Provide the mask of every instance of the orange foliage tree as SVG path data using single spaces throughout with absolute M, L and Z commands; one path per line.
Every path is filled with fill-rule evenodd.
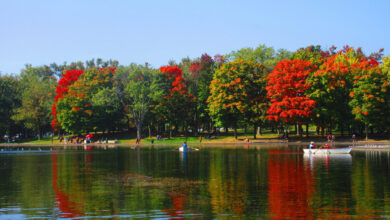
M 271 73 L 267 76 L 267 96 L 271 102 L 271 104 L 267 112 L 269 120 L 279 122 L 286 124 L 307 122 L 305 121 L 312 116 L 316 103 L 315 101 L 306 96 L 306 91 L 310 88 L 310 84 L 306 83 L 306 79 L 308 76 L 315 68 L 309 61 L 305 60 L 296 59 L 294 60 L 286 60 L 279 62 Z
M 265 120 L 265 112 L 267 108 L 266 92 L 265 88 L 266 84 L 265 82 L 266 72 L 264 65 L 256 63 L 252 61 L 237 60 L 222 65 L 219 70 L 216 71 L 210 86 L 210 95 L 208 99 L 210 115 L 215 122 L 217 127 L 225 126 L 226 127 L 232 126 L 235 131 L 235 137 L 237 140 L 237 133 L 236 129 L 240 123 L 251 123 L 255 125 L 255 128 Z

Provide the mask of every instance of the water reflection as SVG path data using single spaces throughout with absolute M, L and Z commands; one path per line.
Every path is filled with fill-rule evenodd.
M 301 155 L 297 155 L 293 152 L 279 151 L 275 151 L 273 150 L 269 152 L 271 155 L 268 160 L 268 184 L 269 204 L 269 208 L 271 216 L 277 219 L 284 218 L 289 218 L 293 219 L 300 218 L 313 218 L 313 210 L 310 204 L 310 200 L 312 199 L 316 182 L 315 179 L 309 169 L 303 165 Z
M 55 193 L 55 197 L 58 209 L 61 210 L 57 217 L 66 218 L 73 218 L 79 216 L 81 216 L 85 213 L 82 213 L 79 209 L 79 207 L 80 209 L 82 204 L 77 204 L 79 203 L 72 202 L 66 192 L 63 192 L 60 188 L 58 184 L 58 176 L 57 171 L 58 167 L 57 158 L 57 152 L 53 150 L 52 157 L 52 181 L 53 189 Z
M 309 167 L 311 171 L 314 171 L 316 166 L 324 166 L 326 167 L 326 171 L 329 171 L 329 166 L 336 163 L 343 166 L 350 167 L 352 163 L 352 156 L 349 154 L 305 154 L 303 155 L 304 159 L 304 163 L 305 167 Z
M 351 155 L 304 155 L 299 148 L 286 146 L 277 148 L 233 147 L 228 149 L 214 148 L 205 148 L 200 151 L 180 152 L 165 148 L 113 148 L 80 146 L 72 149 L 58 149 L 42 148 L 42 152 L 24 153 L 0 154 L 0 214 L 5 218 L 73 218 L 88 216 L 90 218 L 232 218 L 287 218 L 291 219 L 302 218 L 366 218 L 387 217 L 390 210 L 390 160 L 388 152 L 355 152 Z

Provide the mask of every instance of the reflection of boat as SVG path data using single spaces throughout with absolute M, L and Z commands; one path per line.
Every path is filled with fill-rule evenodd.
M 188 148 L 188 147 L 184 149 L 185 148 L 181 147 L 179 149 L 180 152 L 193 151 L 197 151 L 200 149 L 196 148 Z
M 351 162 L 352 160 L 352 156 L 349 154 L 304 154 L 304 160 L 313 159 L 318 160 L 322 160 L 322 159 L 326 160 L 329 159 L 333 160 L 342 161 Z
M 350 147 L 346 147 L 348 148 L 340 148 L 322 149 L 303 149 L 305 154 L 349 154 L 352 148 Z

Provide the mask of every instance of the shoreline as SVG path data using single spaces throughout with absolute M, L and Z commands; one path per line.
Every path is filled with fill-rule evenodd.
M 0 147 L 18 147 L 22 146 L 35 147 L 62 147 L 85 146 L 92 146 L 101 147 L 105 146 L 114 147 L 126 147 L 159 146 L 180 146 L 180 143 L 142 143 L 138 144 L 134 143 L 91 143 L 87 144 L 85 143 L 79 144 L 67 143 L 69 144 L 61 143 L 52 143 L 54 144 L 46 143 L 1 143 Z M 296 146 L 309 145 L 311 141 L 288 141 L 290 142 L 282 141 L 259 141 L 241 142 L 228 142 L 194 143 L 187 143 L 188 146 L 220 146 L 218 147 L 227 146 L 258 146 Z M 350 141 L 341 141 L 339 142 L 331 143 L 331 146 L 355 146 L 354 150 L 367 149 L 383 149 L 390 150 L 390 141 L 360 141 L 354 144 Z M 314 143 L 318 146 L 328 143 L 327 141 L 319 141 Z

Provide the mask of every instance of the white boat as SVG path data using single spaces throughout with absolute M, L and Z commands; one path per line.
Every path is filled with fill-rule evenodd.
M 305 154 L 349 154 L 352 148 L 353 147 L 348 147 L 344 148 L 335 148 L 325 149 L 321 148 L 315 149 L 303 149 Z
M 180 152 L 191 151 L 197 151 L 200 149 L 196 148 L 188 148 L 188 146 L 185 150 L 183 147 L 180 147 L 179 150 Z

